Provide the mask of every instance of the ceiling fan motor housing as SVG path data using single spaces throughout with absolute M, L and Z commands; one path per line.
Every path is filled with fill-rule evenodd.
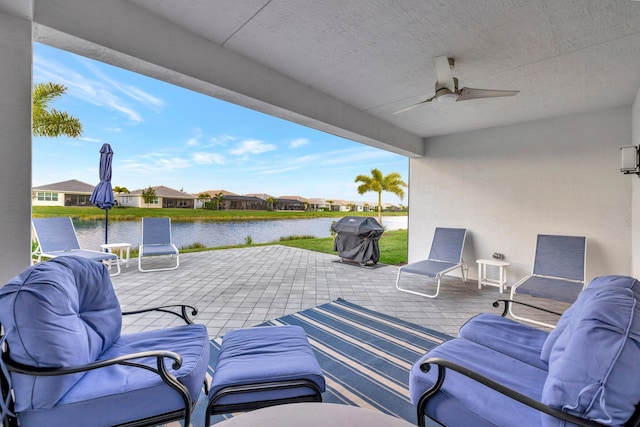
M 435 87 L 435 99 L 440 102 L 453 102 L 457 100 L 458 96 L 458 79 L 454 77 L 455 92 L 453 92 L 443 84 L 437 81 L 436 80 Z

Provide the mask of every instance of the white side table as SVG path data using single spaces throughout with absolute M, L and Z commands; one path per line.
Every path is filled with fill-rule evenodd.
M 101 248 L 106 250 L 109 253 L 114 253 L 120 258 L 120 263 L 124 263 L 127 268 L 130 255 L 130 251 L 131 243 L 110 243 L 108 244 L 100 244 Z
M 500 293 L 503 293 L 503 289 L 506 289 L 507 285 L 507 267 L 511 264 L 504 261 L 489 259 L 477 259 L 478 269 L 478 288 L 481 289 L 482 285 L 495 286 L 499 288 Z M 499 278 L 497 279 L 487 277 L 487 266 L 496 266 L 499 270 Z

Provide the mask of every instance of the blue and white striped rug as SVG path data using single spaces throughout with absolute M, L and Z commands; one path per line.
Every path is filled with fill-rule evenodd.
M 416 410 L 409 400 L 408 381 L 412 364 L 430 349 L 452 337 L 366 308 L 342 299 L 267 322 L 263 325 L 298 325 L 305 329 L 310 343 L 325 374 L 327 389 L 323 396 L 323 402 L 347 404 L 376 410 L 405 419 L 416 424 Z M 209 374 L 212 375 L 220 345 L 220 339 L 212 340 Z M 193 413 L 193 426 L 201 426 L 206 402 L 200 402 Z M 212 422 L 218 422 L 232 415 L 212 417 Z

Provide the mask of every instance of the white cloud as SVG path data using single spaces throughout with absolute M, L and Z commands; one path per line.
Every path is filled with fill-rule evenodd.
M 190 161 L 186 159 L 178 157 L 172 157 L 174 158 L 163 159 L 159 159 L 156 163 L 157 166 L 164 170 L 168 170 L 185 169 L 191 167 L 192 165 Z
M 243 140 L 237 147 L 228 151 L 233 155 L 260 154 L 267 152 L 276 150 L 278 148 L 274 145 L 265 143 L 259 140 Z
M 84 59 L 83 64 L 101 80 L 107 83 L 107 86 L 116 88 L 119 91 L 126 96 L 133 99 L 148 108 L 151 108 L 157 111 L 166 104 L 164 100 L 156 97 L 133 85 L 121 83 L 106 75 L 95 66 L 90 60 Z
M 308 139 L 304 138 L 299 138 L 291 141 L 289 143 L 290 148 L 294 149 L 306 145 L 307 145 L 311 142 Z
M 189 146 L 193 146 L 200 145 L 200 141 L 203 135 L 203 133 L 201 129 L 196 127 L 195 132 L 195 136 L 192 137 L 187 140 L 186 145 Z
M 358 148 L 354 149 L 336 150 L 330 152 L 322 153 L 323 159 L 318 160 L 321 165 L 328 165 L 354 164 L 362 162 L 369 163 L 373 160 L 380 160 L 395 156 L 394 154 L 383 150 Z
M 91 138 L 87 137 L 80 137 L 79 139 L 83 141 L 90 142 L 102 142 L 102 140 L 100 139 Z
M 287 167 L 270 169 L 259 172 L 256 173 L 259 175 L 269 175 L 288 172 L 290 171 L 297 170 L 302 168 L 302 164 L 298 166 L 291 166 Z
M 276 163 L 274 162 L 269 162 L 268 166 L 257 167 L 251 170 L 258 175 L 268 175 L 281 173 L 300 169 L 304 167 L 308 167 L 316 162 L 317 162 L 318 157 L 314 155 L 307 155 L 305 156 L 287 159 Z
M 108 94 L 103 93 L 102 95 L 106 106 L 110 107 L 115 110 L 120 112 L 129 117 L 129 119 L 137 123 L 143 122 L 142 116 L 134 109 L 128 106 L 121 103 L 120 100 L 115 97 L 111 98 Z
M 164 158 L 159 158 L 156 156 L 151 155 L 146 157 L 150 159 L 150 160 L 142 162 L 129 159 L 130 160 L 125 160 L 116 168 L 125 171 L 133 171 L 137 173 L 146 174 L 161 172 L 166 172 L 189 168 L 193 165 L 188 159 L 178 157 Z
M 233 136 L 225 134 L 217 136 L 215 136 L 210 138 L 209 141 L 209 146 L 215 146 L 220 145 L 224 146 L 229 142 L 231 142 L 237 140 L 237 138 Z
M 128 85 L 124 85 L 123 89 L 127 95 L 139 102 L 150 107 L 154 107 L 158 109 L 166 105 L 165 101 L 152 95 L 147 93 L 140 89 L 136 87 Z
M 77 71 L 79 67 L 71 68 L 52 60 L 34 54 L 33 77 L 34 82 L 52 81 L 64 84 L 68 89 L 68 94 L 96 106 L 103 107 L 120 112 L 136 123 L 144 122 L 142 115 L 137 109 L 141 107 L 152 109 L 157 112 L 166 104 L 163 100 L 145 92 L 141 89 L 131 85 L 122 84 L 106 76 L 87 60 L 80 62 L 91 72 L 92 76 L 86 76 Z
M 192 159 L 194 163 L 202 165 L 213 164 L 224 164 L 224 158 L 220 154 L 214 153 L 198 152 L 193 154 Z

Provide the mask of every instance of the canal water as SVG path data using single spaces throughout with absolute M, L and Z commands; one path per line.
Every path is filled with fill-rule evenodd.
M 330 224 L 340 218 L 314 218 L 312 219 L 298 219 L 251 221 L 228 221 L 218 222 L 210 221 L 172 222 L 172 241 L 178 248 L 188 246 L 195 243 L 200 243 L 207 247 L 227 246 L 245 243 L 249 235 L 253 243 L 263 243 L 277 241 L 282 237 L 297 235 L 320 237 L 330 237 Z M 138 248 L 141 238 L 141 221 L 117 221 L 109 223 L 108 234 L 109 243 L 123 242 L 130 243 L 133 248 Z M 100 244 L 104 243 L 104 221 L 73 221 L 81 247 L 88 249 L 100 249 Z M 407 216 L 383 217 L 383 225 L 386 230 L 407 229 Z

